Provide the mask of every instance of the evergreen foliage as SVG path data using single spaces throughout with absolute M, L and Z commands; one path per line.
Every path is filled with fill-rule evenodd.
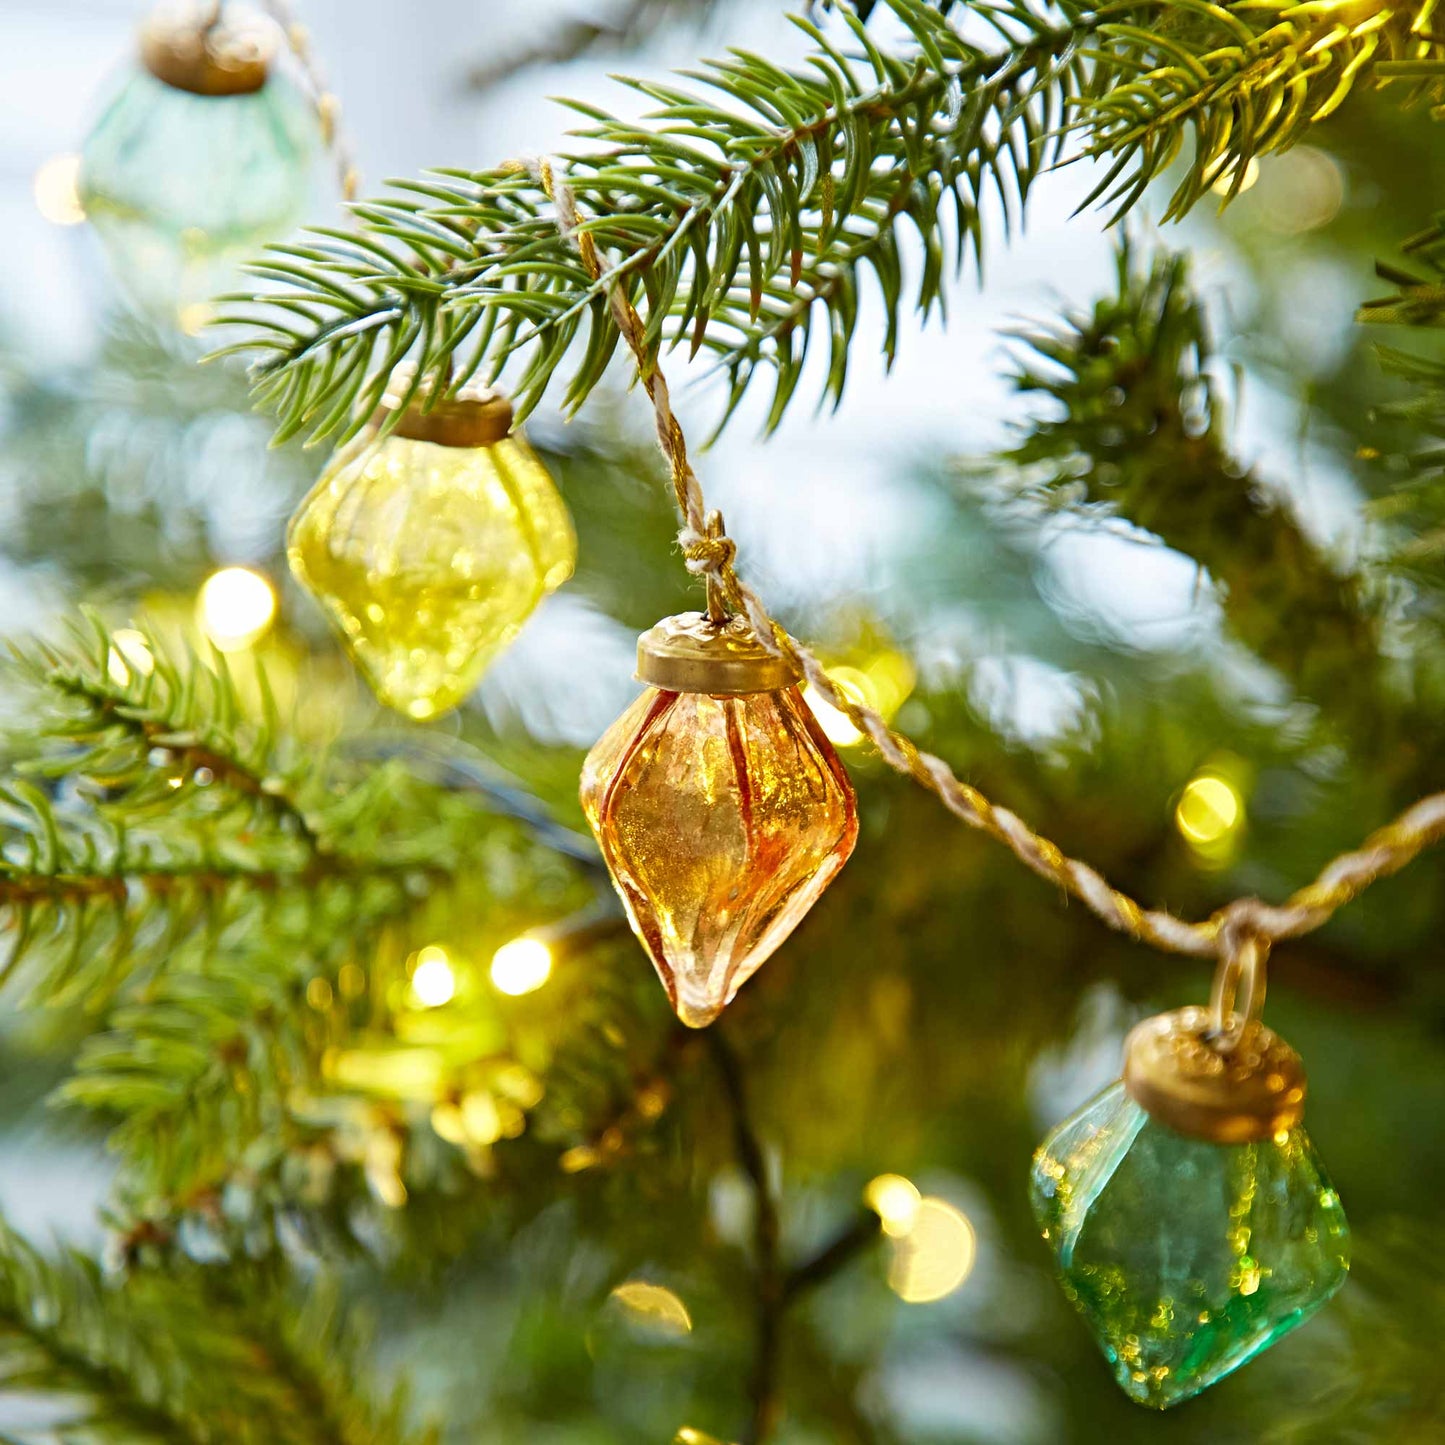
M 876 1244 L 876 1221 L 837 1207 L 828 1180 L 859 1184 L 883 1157 L 966 1157 L 999 1209 L 993 1246 L 1031 1302 L 1045 1283 L 1012 1209 L 1034 1125 L 1028 1092 L 1091 982 L 1120 975 L 1131 997 L 1162 987 L 1125 943 L 1042 903 L 1037 880 L 937 818 L 934 802 L 856 762 L 869 835 L 797 964 L 785 958 L 705 1041 L 676 1027 L 630 945 L 574 815 L 575 751 L 513 748 L 474 718 L 455 736 L 388 731 L 351 705 L 324 719 L 161 620 L 137 636 L 90 617 L 65 641 L 21 649 L 0 792 L 0 997 L 45 1007 L 65 1060 L 50 1096 L 73 1126 L 102 1131 L 115 1159 L 114 1258 L 47 1257 L 0 1227 L 0 1440 L 420 1443 L 412 1409 L 349 1323 L 357 1273 L 406 1326 L 439 1332 L 460 1297 L 507 1342 L 491 1354 L 466 1337 L 447 1439 L 658 1439 L 705 1400 L 719 1439 L 874 1442 L 902 1439 L 877 1405 L 873 1361 L 838 1322 L 892 1328 L 846 1268 Z M 1420 619 L 1440 619 L 1445 374 L 1433 353 L 1386 353 L 1411 395 L 1393 405 L 1381 537 L 1348 562 L 1328 551 L 1278 489 L 1234 454 L 1211 327 L 1182 257 L 1121 246 L 1115 288 L 1087 310 L 1014 332 L 1014 385 L 1042 410 L 1001 453 L 939 470 L 930 499 L 947 519 L 911 605 L 982 624 L 1093 695 L 1094 719 L 1034 750 L 997 723 L 970 683 L 923 681 L 908 728 L 1137 894 L 1201 913 L 1240 887 L 1275 896 L 1440 778 L 1442 673 Z M 1019 224 L 1034 187 L 1071 156 L 1106 159 L 1093 200 L 1122 215 L 1163 178 L 1171 217 L 1242 186 L 1249 160 L 1294 145 L 1367 85 L 1404 104 L 1436 100 L 1445 59 L 1428 4 L 1039 4 L 861 0 L 798 22 L 814 51 L 796 72 L 741 52 L 667 85 L 632 82 L 659 109 L 643 124 L 591 110 L 569 172 L 589 231 L 647 321 L 649 346 L 705 349 L 730 378 L 729 415 L 761 371 L 773 373 L 772 426 L 794 402 L 810 341 L 829 352 L 824 401 L 842 399 L 865 287 L 883 295 L 888 357 L 900 344 L 905 302 L 937 311 L 950 268 L 984 260 L 983 197 Z M 573 411 L 602 384 L 619 341 L 611 313 L 525 169 L 435 172 L 256 262 L 263 289 L 232 308 L 281 438 L 353 436 L 403 355 L 461 384 L 512 367 L 521 412 L 567 367 Z M 236 406 L 234 372 L 183 366 L 196 391 L 176 393 L 144 336 L 114 337 L 108 360 L 139 383 L 73 395 L 6 367 L 21 521 L 6 548 L 90 584 L 116 569 L 192 589 L 209 555 L 203 517 L 131 503 L 127 481 L 152 468 L 184 492 L 192 439 Z M 1420 959 L 1443 926 L 1439 861 L 1426 861 L 1280 963 L 1299 1021 L 1343 1055 L 1326 1111 L 1430 1066 L 1445 999 Z M 1266 702 L 1194 660 L 1143 658 L 1069 630 L 1039 597 L 1037 531 L 1058 517 L 1128 528 L 1191 558 L 1216 590 L 1234 648 L 1269 676 Z M 638 627 L 683 604 L 669 513 L 635 481 L 657 464 L 626 438 L 579 431 L 551 449 L 585 542 L 576 593 Z M 1440 1415 L 1427 1361 L 1389 1318 L 1430 1241 L 1384 1231 L 1312 1363 L 1343 1351 L 1328 1399 L 1277 1438 L 1311 1439 L 1337 1419 L 1386 1441 Z M 466 992 L 442 1012 L 415 1008 L 407 967 L 438 938 L 475 964 L 524 929 L 561 919 L 546 1004 Z M 1217 875 L 1182 856 L 1167 819 L 1177 779 L 1220 752 L 1259 768 L 1247 855 Z M 675 1281 L 716 1324 L 683 1344 L 592 1331 L 616 1283 L 639 1263 Z M 1434 229 L 1406 246 L 1414 269 L 1381 268 L 1396 293 L 1363 316 L 1427 334 L 1441 323 L 1442 241 Z M 1091 1381 L 1076 1337 L 1032 1302 L 1003 1335 L 962 1314 L 947 1327 L 1000 1358 L 1021 1341 Z M 1432 1135 L 1402 1123 L 1369 1127 L 1343 1166 L 1381 1191 L 1378 1150 L 1442 1178 Z M 1322 998 L 1344 1013 L 1425 1019 L 1371 1076 L 1360 1031 L 1327 1032 Z M 1102 1387 L 1090 1410 L 1123 1443 L 1152 1429 L 1121 1413 Z M 1239 1398 L 1260 1403 L 1299 1367 L 1265 1363 Z M 299 491 L 306 465 L 285 450 L 260 485 Z M 3 1414 L 22 1395 L 59 1413 L 31 1431 Z M 618 1371 L 656 1383 L 652 1396 L 613 1404 Z M 433 1315 L 418 1320 L 398 1282 L 426 1280 Z M 133 535 L 75 521 L 99 512 L 136 521 Z M 1435 1323 L 1432 1294 L 1414 1309 L 1420 1339 Z M 1399 1209 L 1377 1191 L 1364 1217 Z M 1411 1101 L 1439 1115 L 1428 1081 Z
M 367 424 L 400 358 L 417 360 L 416 382 L 449 369 L 453 389 L 518 359 L 513 394 L 523 416 L 578 344 L 565 404 L 577 409 L 600 380 L 620 338 L 604 296 L 619 281 L 647 320 L 647 345 L 706 347 L 730 378 L 729 413 L 760 372 L 775 376 L 769 426 L 782 419 L 816 331 L 830 350 L 824 399 L 842 399 L 864 275 L 871 273 L 886 305 L 885 356 L 895 354 L 904 290 L 900 236 L 915 230 L 925 251 L 914 304 L 925 319 L 940 301 L 951 224 L 954 264 L 983 259 L 982 196 L 995 191 L 1006 215 L 1020 220 L 1032 185 L 1069 154 L 1107 155 L 1112 162 L 1093 196 L 1123 213 L 1176 158 L 1186 166 L 1169 211 L 1179 216 L 1224 177 L 1237 187 L 1253 157 L 1287 147 L 1367 80 L 1431 94 L 1445 63 L 1427 28 L 1430 4 L 1382 7 L 1349 24 L 1335 4 L 1305 3 L 1035 6 L 1025 0 L 967 7 L 997 38 L 986 48 L 965 39 L 946 13 L 919 0 L 887 0 L 914 47 L 897 54 L 882 48 L 855 13 L 842 7 L 854 54 L 839 49 L 812 20 L 796 20 L 817 48 L 806 69 L 785 70 L 764 57 L 740 52 L 683 76 L 705 89 L 631 81 L 658 108 L 645 126 L 581 105 L 591 148 L 565 158 L 585 226 L 611 267 L 610 281 L 593 282 L 526 167 L 439 172 L 354 208 L 357 230 L 318 229 L 309 244 L 277 247 L 253 269 L 269 287 L 260 311 L 245 305 L 225 318 L 246 328 L 234 349 L 254 353 L 257 397 L 279 414 L 278 437 L 348 438 Z

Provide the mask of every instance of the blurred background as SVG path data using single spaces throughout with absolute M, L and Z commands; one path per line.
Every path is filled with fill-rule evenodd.
M 1192 472 L 1163 433 L 1110 477 L 1073 438 L 1040 444 L 1061 402 L 1019 376 L 1049 370 L 1016 336 L 1076 315 L 1107 332 L 1120 234 L 1080 204 L 1096 178 L 1081 164 L 1041 182 L 1020 235 L 993 221 L 987 273 L 951 283 L 946 326 L 905 327 L 891 372 L 883 363 L 877 298 L 866 298 L 845 403 L 831 416 L 799 405 L 764 439 L 767 397 L 751 395 L 698 467 L 757 587 L 780 617 L 923 745 L 1138 898 L 1194 917 L 1245 891 L 1276 900 L 1445 776 L 1440 744 L 1440 597 L 1423 528 L 1391 502 L 1393 433 L 1377 412 L 1394 394 L 1352 312 L 1380 288 L 1371 265 L 1428 222 L 1445 170 L 1427 118 L 1363 93 L 1301 148 L 1267 161 L 1235 204 L 1156 233 L 1143 206 L 1131 223 L 1134 270 L 1146 276 L 1160 247 L 1184 252 L 1211 334 L 1185 432 L 1213 427 L 1226 460 Z M 1310 1128 L 1356 1230 L 1356 1274 L 1315 1322 L 1197 1401 L 1160 1418 L 1126 1402 L 1054 1282 L 1026 1202 L 1029 1156 L 1044 1132 L 1116 1076 L 1123 1034 L 1141 1015 L 1205 997 L 1208 970 L 1122 941 L 878 763 L 837 716 L 825 719 L 859 785 L 862 835 L 853 861 L 789 945 L 743 991 L 724 1024 L 746 1077 L 789 1257 L 806 1258 L 849 1222 L 870 1179 L 899 1174 L 938 1203 L 937 1237 L 906 1257 L 884 1240 L 793 1309 L 779 1353 L 783 1445 L 835 1442 L 1340 1441 L 1445 1439 L 1435 1342 L 1445 1322 L 1445 1275 L 1435 1243 L 1445 1186 L 1442 861 L 1428 856 L 1274 959 L 1269 1017 L 1311 1069 Z M 615 937 L 535 978 L 489 967 L 496 946 L 575 902 L 576 883 L 543 878 L 417 963 L 399 1012 L 452 1023 L 518 1063 L 527 1131 L 459 1122 L 352 1042 L 325 1107 L 364 1134 L 379 1098 L 400 1112 L 406 1148 L 388 1160 L 366 1145 L 345 1272 L 349 1297 L 381 1319 L 371 1360 L 378 1389 L 403 1376 L 446 1440 L 574 1445 L 737 1437 L 752 1352 L 748 1298 L 737 1277 L 751 1206 L 706 1051 L 678 1042 L 641 951 Z M 7 0 L 0 22 L 0 626 L 11 640 L 55 633 L 83 602 L 117 626 L 138 615 L 264 659 L 282 698 L 331 733 L 374 728 L 376 710 L 284 565 L 284 523 L 325 456 L 269 442 L 238 368 L 197 366 L 202 318 L 129 308 L 76 198 L 74 155 L 133 60 L 139 8 L 129 0 Z M 306 1 L 301 8 L 370 190 L 433 165 L 481 166 L 566 145 L 558 93 L 632 113 L 613 71 L 653 76 L 738 44 L 785 62 L 804 50 L 779 0 Z M 545 603 L 469 705 L 435 731 L 505 767 L 564 826 L 581 828 L 574 781 L 582 753 L 629 701 L 636 631 L 691 604 L 645 404 L 619 372 L 571 425 L 545 402 L 528 425 L 575 513 L 582 547 L 577 580 Z M 146 1185 L 107 1149 L 99 1122 L 46 1107 L 88 1026 L 76 1018 L 8 1014 L 0 1038 L 0 1208 L 24 1234 L 104 1250 L 107 1221 L 146 1212 Z M 721 388 L 679 355 L 669 368 L 682 420 L 699 443 L 719 413 Z M 568 1079 L 568 1053 L 603 1001 L 609 1011 L 587 1046 L 610 1050 L 607 1087 Z M 339 200 L 318 154 L 307 218 L 334 222 Z M 0 1430 L 45 1429 L 42 1405 L 3 1397 Z M 432 1168 L 426 1153 L 462 1142 L 460 1167 Z M 550 1136 L 527 1098 L 557 1100 Z

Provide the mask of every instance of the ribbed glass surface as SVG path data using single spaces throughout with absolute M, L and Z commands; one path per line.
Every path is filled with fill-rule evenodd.
M 328 466 L 291 521 L 287 553 L 295 576 L 321 603 L 382 701 L 410 716 L 427 719 L 459 703 L 476 686 L 491 659 L 512 640 L 541 599 L 572 575 L 577 545 L 569 514 L 549 474 L 522 438 L 516 434 L 488 447 L 462 448 L 397 437 L 345 450 Z
M 791 933 L 847 860 L 857 835 L 855 795 L 844 769 L 796 688 L 729 697 L 649 689 L 605 734 L 585 760 L 581 801 L 633 924 L 683 1022 L 697 1028 L 712 1022 L 741 986 Z

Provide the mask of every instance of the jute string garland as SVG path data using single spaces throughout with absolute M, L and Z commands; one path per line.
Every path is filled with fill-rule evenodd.
M 673 490 L 684 525 L 678 535 L 688 571 L 705 580 L 746 617 L 763 645 L 795 666 L 815 691 L 868 736 L 889 765 L 936 795 L 957 818 L 1001 842 L 1025 865 L 1081 901 L 1107 925 L 1161 950 L 1189 956 L 1233 958 L 1249 939 L 1260 946 L 1313 931 L 1380 877 L 1397 872 L 1445 834 L 1445 793 L 1430 794 L 1367 838 L 1360 848 L 1334 858 L 1313 881 L 1276 906 L 1254 897 L 1237 898 L 1200 922 L 1183 919 L 1165 910 L 1144 908 L 1090 865 L 1069 856 L 1016 815 L 957 778 L 947 763 L 889 726 L 878 712 L 841 691 L 815 655 L 772 618 L 758 594 L 736 574 L 737 544 L 712 526 L 702 487 L 689 460 L 684 434 L 671 406 L 669 388 L 657 358 L 648 352 L 644 323 L 622 285 L 612 280 L 578 211 L 575 196 L 556 163 L 543 157 L 514 165 L 529 172 L 554 204 L 559 232 L 575 247 L 592 280 L 604 283 L 611 315 L 634 357 L 640 381 L 653 405 L 658 444 L 668 463 Z

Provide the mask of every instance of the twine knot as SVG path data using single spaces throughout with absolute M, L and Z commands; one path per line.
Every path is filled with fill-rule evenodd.
M 731 568 L 737 557 L 737 547 L 733 539 L 724 534 L 713 536 L 701 534 L 689 528 L 685 528 L 679 534 L 679 539 L 686 561 L 687 570 L 694 575 L 718 575 Z

